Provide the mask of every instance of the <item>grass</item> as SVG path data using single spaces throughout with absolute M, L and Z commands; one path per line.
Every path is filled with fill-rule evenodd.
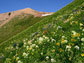
M 80 8 L 83 7 L 83 0 L 79 1 L 80 0 L 75 0 L 75 1 L 71 3 L 67 6 L 60 10 L 54 14 L 45 18 L 44 18 L 39 22 L 35 24 L 32 26 L 31 26 L 22 32 L 12 37 L 8 40 L 4 42 L 2 43 L 4 44 L 1 44 L 0 52 L 0 56 L 4 56 L 3 60 L 2 58 L 2 63 L 32 63 L 84 63 L 84 47 L 83 49 L 84 45 L 84 21 L 83 17 L 84 15 L 84 11 Z M 77 12 L 73 12 L 72 10 L 78 10 Z M 73 6 L 74 4 L 75 6 L 75 7 Z M 69 7 L 70 5 L 70 9 Z M 67 12 L 64 12 L 65 11 Z M 8 55 L 9 54 L 11 55 Z
M 18 16 L 14 18 L 9 22 L 7 24 L 0 28 L 0 43 L 2 43 L 2 42 L 7 40 L 11 37 L 21 32 L 34 24 L 38 22 L 40 22 L 41 19 L 45 17 L 35 17 L 31 15 L 29 15 L 25 17 L 21 18 L 22 14 L 21 16 Z

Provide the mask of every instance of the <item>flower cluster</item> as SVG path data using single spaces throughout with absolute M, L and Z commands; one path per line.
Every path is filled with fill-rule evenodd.
M 69 17 L 69 19 L 67 14 L 67 19 L 71 20 L 73 19 L 73 21 L 69 21 L 65 23 L 62 21 L 56 21 L 56 23 L 54 23 L 54 22 L 50 24 L 50 23 L 46 25 L 43 25 L 45 26 L 40 28 L 42 28 L 41 31 L 37 32 L 31 34 L 30 39 L 28 38 L 22 39 L 17 41 L 17 43 L 12 43 L 7 46 L 6 45 L 4 51 L 6 51 L 2 54 L 6 57 L 3 59 L 5 63 L 76 63 L 76 60 L 79 63 L 84 63 L 84 30 L 83 26 L 84 26 L 83 22 L 80 21 L 82 20 L 78 20 L 76 19 L 75 21 L 74 17 L 75 19 L 77 14 L 78 15 L 82 14 L 78 10 L 75 16 L 72 12 Z M 57 19 L 64 17 L 61 15 L 56 18 Z M 61 24 L 62 22 L 62 26 Z

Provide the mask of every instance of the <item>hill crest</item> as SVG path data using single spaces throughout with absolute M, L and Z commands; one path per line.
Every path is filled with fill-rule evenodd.
M 52 12 L 39 12 L 30 8 L 26 8 L 24 9 L 23 9 L 15 11 L 4 13 L 0 14 L 0 27 L 7 23 L 8 22 L 13 18 L 16 16 L 26 14 L 31 15 L 29 14 L 36 16 L 34 17 L 39 17 L 50 15 L 54 13 Z M 47 15 L 45 15 L 45 14 L 46 14 Z

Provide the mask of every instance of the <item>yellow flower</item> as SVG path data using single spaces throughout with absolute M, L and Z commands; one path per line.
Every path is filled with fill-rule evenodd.
M 52 51 L 54 54 L 55 50 L 55 49 L 53 49 Z
M 58 50 L 61 52 L 64 50 L 61 48 Z
M 75 42 L 76 40 L 75 39 L 71 39 L 71 41 Z
M 62 43 L 65 44 L 63 43 L 67 43 L 67 40 L 62 39 Z
M 77 33 L 76 36 L 79 37 L 80 35 L 80 33 Z
M 72 25 L 72 22 L 69 23 Z
M 64 43 L 64 39 L 62 39 L 62 43 Z
M 76 37 L 76 35 L 72 35 L 72 37 Z
M 84 54 L 84 53 L 82 53 L 81 55 L 83 58 Z
M 13 56 L 13 60 L 14 59 L 17 57 Z
M 31 46 L 29 49 L 30 50 L 32 50 Z
M 16 57 L 16 61 L 20 60 L 19 59 L 19 57 Z
M 80 22 L 80 26 L 83 26 L 82 22 L 81 24 Z
M 75 23 L 76 24 L 78 24 L 77 20 Z
M 61 45 L 59 44 L 61 43 L 56 43 L 57 46 Z
M 77 34 L 73 34 L 72 37 L 79 37 L 80 35 L 80 33 L 75 33 Z
M 71 46 L 72 44 L 72 46 L 76 44 L 72 43 Z
M 73 46 L 75 44 L 73 43 L 69 43 L 70 46 Z
M 71 60 L 71 57 L 69 57 L 69 60 Z
M 77 14 L 80 14 L 82 12 L 78 11 Z

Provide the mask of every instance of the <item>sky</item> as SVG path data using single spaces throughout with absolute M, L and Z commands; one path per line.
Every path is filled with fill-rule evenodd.
M 0 0 L 0 13 L 2 13 L 14 11 L 26 8 L 31 8 L 38 11 L 49 12 L 55 12 L 62 8 L 73 1 L 74 0 Z

